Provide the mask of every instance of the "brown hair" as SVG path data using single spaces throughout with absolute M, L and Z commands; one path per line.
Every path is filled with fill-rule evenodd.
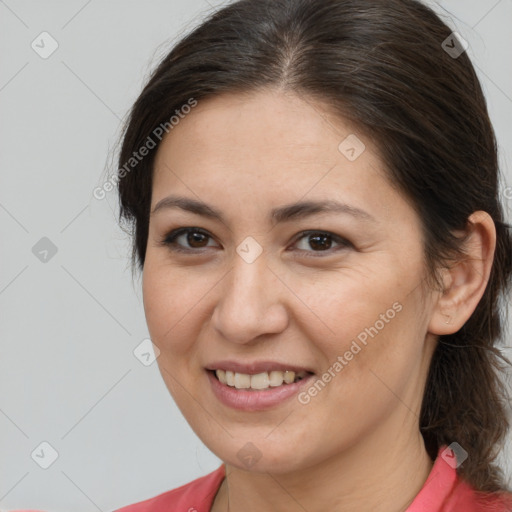
M 221 9 L 176 44 L 155 70 L 134 105 L 124 131 L 119 160 L 120 169 L 145 142 L 185 104 L 221 94 L 254 91 L 275 87 L 327 103 L 335 113 L 354 122 L 377 145 L 391 181 L 411 201 L 423 223 L 426 267 L 435 284 L 438 269 L 463 252 L 463 240 L 455 238 L 453 231 L 466 229 L 469 215 L 479 209 L 491 214 L 497 229 L 497 245 L 490 279 L 484 295 L 470 319 L 456 334 L 440 337 L 429 371 L 419 424 L 430 457 L 435 460 L 439 447 L 457 441 L 470 455 L 458 469 L 459 474 L 478 491 L 495 492 L 507 489 L 502 472 L 494 463 L 509 427 L 507 390 L 501 375 L 503 357 L 498 347 L 503 321 L 500 317 L 500 299 L 509 297 L 512 268 L 512 238 L 499 201 L 499 179 L 496 142 L 482 90 L 468 55 L 451 56 L 442 45 L 452 32 L 430 8 L 415 0 L 239 0 Z M 134 239 L 132 261 L 143 269 L 147 243 L 153 167 L 155 148 L 128 171 L 119 173 L 120 222 L 127 221 Z

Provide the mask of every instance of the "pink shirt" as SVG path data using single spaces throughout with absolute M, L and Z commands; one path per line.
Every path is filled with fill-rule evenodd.
M 508 494 L 501 499 L 493 498 L 489 495 L 478 496 L 472 488 L 458 477 L 454 466 L 445 461 L 440 455 L 447 446 L 442 446 L 439 450 L 438 454 L 427 480 L 414 500 L 405 512 L 512 512 L 512 494 Z M 173 490 L 163 493 L 144 501 L 118 509 L 113 512 L 168 512 L 172 511 L 195 512 L 210 512 L 214 498 L 225 476 L 225 466 L 221 465 L 218 469 L 207 475 Z
M 444 460 L 441 455 L 446 446 L 439 448 L 438 455 L 426 482 L 414 500 L 405 512 L 512 512 L 512 494 L 505 495 L 500 499 L 494 498 L 489 495 L 478 495 L 470 486 L 459 478 L 454 467 Z M 209 474 L 173 490 L 165 492 L 154 497 L 116 510 L 113 512 L 210 512 L 214 498 L 225 476 L 225 466 L 221 465 L 218 469 Z M 18 510 L 10 512 L 37 512 L 39 511 Z

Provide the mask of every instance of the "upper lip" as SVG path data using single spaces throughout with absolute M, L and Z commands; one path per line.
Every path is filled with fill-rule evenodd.
M 211 363 L 206 366 L 206 370 L 215 370 L 220 369 L 237 373 L 248 374 L 255 374 L 273 371 L 293 371 L 297 373 L 303 371 L 313 373 L 311 370 L 305 367 L 288 363 L 273 361 L 264 361 L 240 362 L 229 360 L 224 360 Z

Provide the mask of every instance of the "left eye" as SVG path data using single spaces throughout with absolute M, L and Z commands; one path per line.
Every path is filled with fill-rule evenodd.
M 327 232 L 307 231 L 301 233 L 294 245 L 299 246 L 302 240 L 305 244 L 314 249 L 313 251 L 309 251 L 308 249 L 299 248 L 299 250 L 304 250 L 307 252 L 327 252 L 332 248 L 332 243 L 338 244 L 341 248 L 345 248 L 351 246 L 350 242 L 337 235 Z

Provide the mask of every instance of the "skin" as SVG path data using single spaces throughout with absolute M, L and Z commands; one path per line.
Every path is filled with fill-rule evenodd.
M 390 184 L 374 144 L 345 121 L 331 115 L 327 106 L 280 90 L 266 90 L 251 94 L 218 96 L 201 102 L 164 139 L 156 156 L 151 209 L 171 194 L 202 201 L 223 212 L 224 222 L 176 208 L 162 208 L 151 215 L 143 280 L 144 307 L 151 338 L 160 351 L 157 361 L 167 387 L 195 433 L 226 465 L 226 475 L 211 510 L 218 511 L 401 511 L 409 505 L 425 483 L 432 466 L 419 431 L 419 411 L 429 365 L 438 335 L 457 331 L 470 316 L 486 288 L 496 237 L 492 220 L 483 211 L 473 214 L 468 249 L 471 258 L 443 271 L 444 291 L 427 287 L 420 220 L 407 199 Z M 294 397 L 266 411 L 237 411 L 220 403 L 212 391 L 204 367 L 216 360 L 275 360 L 308 367 L 319 377 L 348 349 L 358 334 L 373 325 L 397 302 L 402 308 L 306 406 Z M 366 211 L 373 221 L 344 213 L 322 213 L 273 225 L 268 216 L 271 209 L 303 200 L 335 200 Z M 178 253 L 162 243 L 170 231 L 182 227 L 200 228 L 209 234 L 192 247 L 184 234 L 175 243 L 190 252 Z M 367 148 L 355 161 L 349 161 L 337 147 L 350 134 L 356 134 Z M 332 233 L 351 242 L 346 246 L 328 237 L 325 251 L 299 235 L 304 229 Z M 250 235 L 264 252 L 249 264 L 235 250 Z M 250 441 L 262 457 L 249 469 L 236 455 Z

